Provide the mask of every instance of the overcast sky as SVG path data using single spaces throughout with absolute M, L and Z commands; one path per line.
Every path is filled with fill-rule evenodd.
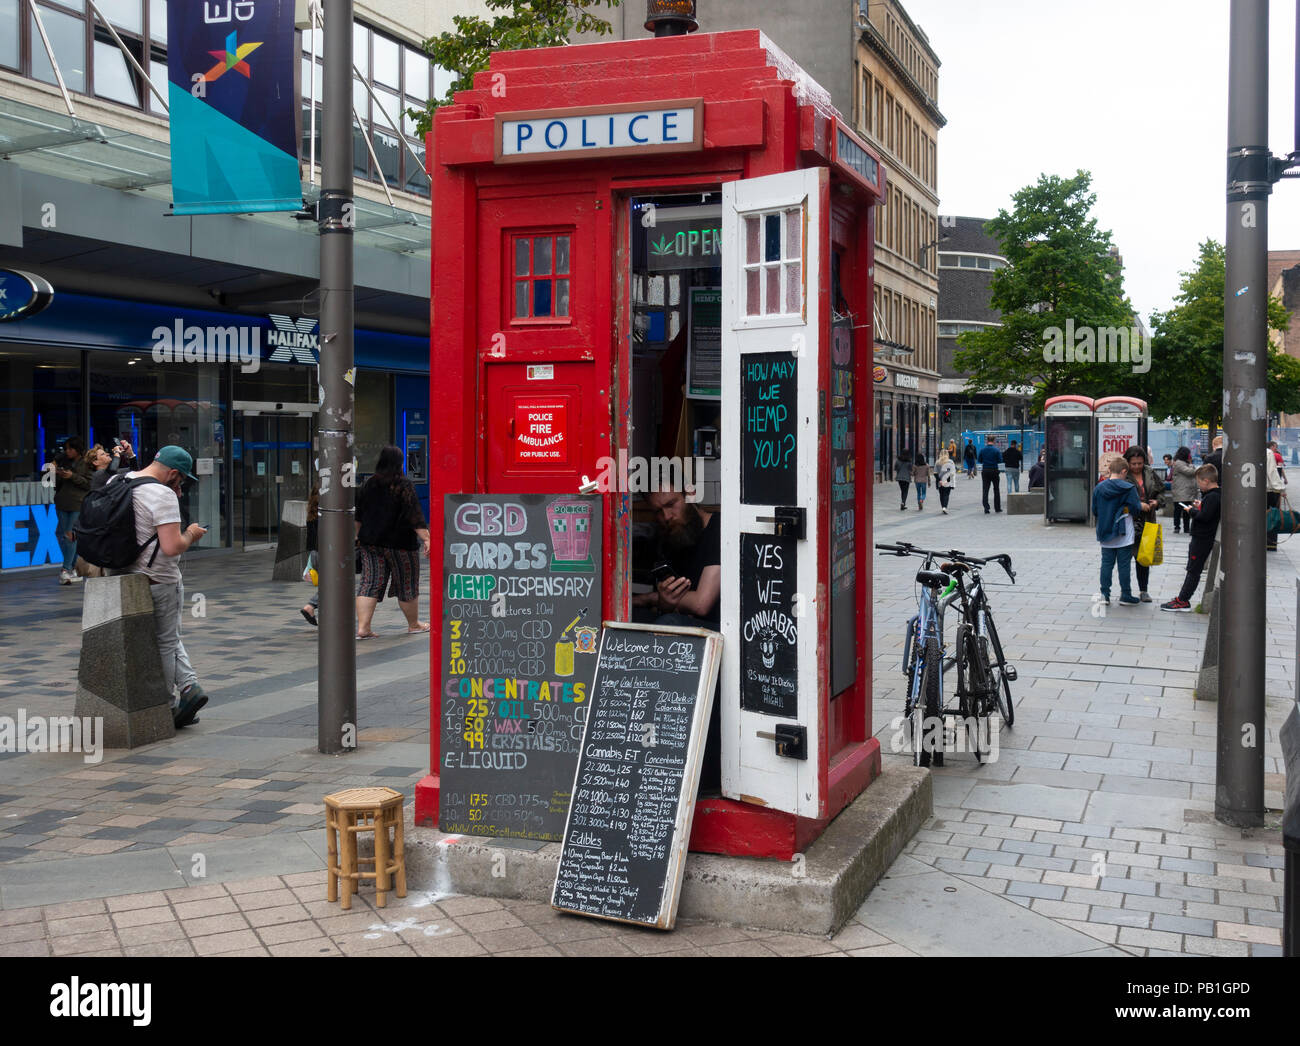
M 1125 260 L 1125 290 L 1144 321 L 1153 309 L 1168 309 L 1178 289 L 1179 271 L 1192 267 L 1198 243 L 1208 237 L 1224 241 L 1227 126 L 1228 0 L 903 0 L 910 16 L 923 28 L 940 60 L 938 103 L 949 123 L 939 133 L 939 213 L 988 218 L 1010 205 L 1010 195 L 1045 172 L 1069 177 L 1079 168 L 1092 171 L 1099 226 L 1110 231 Z M 1294 148 L 1295 4 L 1290 0 L 1271 0 L 1269 149 L 1283 155 Z M 1280 181 L 1269 201 L 1269 249 L 1300 249 L 1300 178 Z

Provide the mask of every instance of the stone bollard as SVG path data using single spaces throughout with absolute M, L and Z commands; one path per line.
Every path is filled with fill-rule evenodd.
M 1220 540 L 1216 538 L 1206 566 L 1204 588 L 1204 596 L 1202 602 L 1202 612 L 1209 613 L 1209 606 L 1207 600 L 1210 594 L 1218 589 L 1218 576 L 1221 546 Z
M 301 582 L 303 573 L 307 566 L 308 554 L 306 538 L 307 502 L 292 500 L 284 502 L 278 535 L 272 580 Z
M 1218 665 L 1219 661 L 1220 639 L 1219 589 L 1217 584 L 1221 542 L 1216 540 L 1206 566 L 1205 576 L 1205 590 L 1198 611 L 1209 615 L 1205 646 L 1194 694 L 1196 700 L 1217 701 L 1219 692 Z
M 165 689 L 157 644 L 153 606 L 148 579 L 140 573 L 100 578 L 88 578 L 84 584 L 82 636 L 75 715 L 102 718 L 104 743 L 106 748 L 133 748 L 175 736 L 170 704 L 171 696 Z

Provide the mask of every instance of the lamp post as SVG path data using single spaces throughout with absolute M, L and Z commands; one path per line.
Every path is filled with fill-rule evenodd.
M 644 28 L 653 32 L 656 37 L 685 35 L 698 29 L 698 22 L 696 18 L 696 0 L 647 0 L 647 18 Z

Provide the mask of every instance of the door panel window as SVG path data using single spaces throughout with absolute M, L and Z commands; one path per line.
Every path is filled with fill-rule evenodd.
M 745 300 L 743 315 L 753 317 L 775 315 L 802 315 L 804 308 L 803 238 L 804 208 L 798 207 L 783 210 L 744 215 L 745 254 L 743 263 Z
M 569 317 L 570 289 L 570 236 L 566 234 L 515 235 L 512 248 L 513 316 L 515 320 L 540 319 L 565 319 Z

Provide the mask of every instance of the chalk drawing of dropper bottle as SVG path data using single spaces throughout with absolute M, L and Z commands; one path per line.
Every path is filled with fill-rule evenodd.
M 559 636 L 555 645 L 555 654 L 554 667 L 555 675 L 561 677 L 568 677 L 574 675 L 574 642 L 566 638 L 587 613 L 587 608 L 583 608 L 580 612 Z

